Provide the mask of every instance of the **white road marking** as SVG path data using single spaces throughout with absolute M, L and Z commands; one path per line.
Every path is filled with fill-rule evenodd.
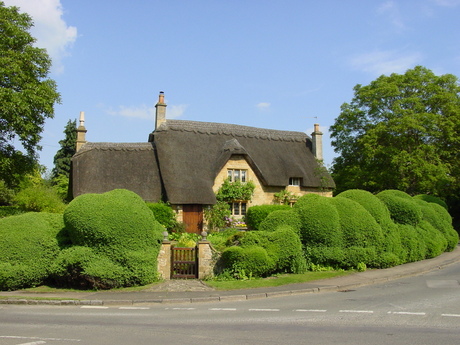
M 81 306 L 82 309 L 109 309 L 109 307 L 105 306 Z
M 19 345 L 37 345 L 46 344 L 46 342 L 44 341 L 35 341 L 37 342 L 33 342 L 18 344 Z
M 151 308 L 147 307 L 121 307 L 118 309 L 125 310 L 148 310 Z
M 460 317 L 460 314 L 441 314 L 441 316 L 446 317 Z
M 401 315 L 411 315 L 424 316 L 427 314 L 424 312 L 390 312 L 392 311 L 388 312 L 388 314 Z
M 196 308 L 181 308 L 175 307 L 177 308 L 165 308 L 165 310 L 196 310 Z
M 57 338 L 47 338 L 35 337 L 15 336 L 0 336 L 0 339 L 16 339 L 31 340 L 35 340 L 37 341 L 27 343 L 19 344 L 18 345 L 42 344 L 46 344 L 46 341 L 55 341 L 74 342 L 78 342 L 82 341 L 79 339 L 75 339 Z
M 339 310 L 340 313 L 365 313 L 370 314 L 374 313 L 374 311 L 362 310 Z
M 235 311 L 238 309 L 234 308 L 211 308 L 207 310 L 214 311 Z
M 297 309 L 293 311 L 300 312 L 313 312 L 322 313 L 327 312 L 327 310 L 315 309 Z
M 259 311 L 263 312 L 266 311 L 273 312 L 277 311 L 276 312 L 280 311 L 280 309 L 249 309 L 249 311 Z

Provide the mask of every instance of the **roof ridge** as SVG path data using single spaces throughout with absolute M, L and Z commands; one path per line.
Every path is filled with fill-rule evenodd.
M 180 120 L 167 120 L 166 124 L 158 129 L 161 131 L 165 131 L 169 130 L 176 131 L 192 132 L 211 135 L 218 135 L 225 134 L 237 137 L 246 137 L 278 141 L 305 141 L 309 136 L 304 132 L 269 129 L 241 125 L 221 123 Z

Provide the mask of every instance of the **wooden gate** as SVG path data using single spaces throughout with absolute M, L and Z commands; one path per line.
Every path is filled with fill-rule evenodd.
M 171 251 L 171 278 L 174 279 L 182 278 L 185 279 L 189 278 L 194 279 L 198 277 L 198 271 L 197 248 L 184 248 L 174 247 Z

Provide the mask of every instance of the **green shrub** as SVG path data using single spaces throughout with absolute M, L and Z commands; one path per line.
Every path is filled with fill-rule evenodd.
M 300 235 L 301 224 L 301 220 L 297 213 L 291 209 L 289 210 L 279 210 L 271 212 L 264 220 L 260 223 L 259 228 L 260 231 L 274 231 L 281 225 L 286 225 L 291 226 L 294 231 L 299 235 Z
M 301 220 L 301 240 L 304 245 L 310 247 L 320 246 L 329 247 L 343 247 L 343 240 L 340 226 L 339 215 L 335 206 L 330 202 L 330 198 L 324 197 L 314 194 L 308 194 L 299 198 L 293 209 L 299 216 Z
M 217 231 L 226 227 L 227 223 L 226 217 L 227 218 L 231 216 L 231 212 L 230 207 L 228 203 L 223 201 L 218 201 L 217 203 L 204 209 L 204 217 L 207 223 L 208 231 L 211 233 Z
M 0 206 L 0 218 L 3 218 L 16 215 L 22 214 L 28 212 L 26 211 L 25 211 L 19 207 L 15 206 Z
M 366 209 L 377 222 L 380 225 L 384 238 L 380 253 L 380 267 L 391 267 L 401 263 L 406 254 L 402 248 L 400 236 L 397 227 L 391 218 L 390 213 L 384 202 L 378 198 L 378 197 L 367 191 L 354 189 L 356 190 L 348 190 L 337 195 L 337 197 L 344 197 L 357 202 Z
M 435 257 L 439 255 L 445 251 L 447 247 L 447 241 L 443 234 L 432 226 L 428 221 L 422 220 L 416 228 L 418 234 L 420 239 L 422 239 L 425 247 L 425 258 L 431 258 Z
M 207 238 L 208 240 L 212 245 L 218 252 L 222 252 L 226 247 L 226 243 L 228 242 L 231 237 L 237 233 L 242 233 L 236 229 L 226 229 L 225 231 L 217 232 L 209 234 Z
M 73 245 L 91 248 L 97 257 L 89 262 L 82 262 L 82 271 L 94 274 L 99 271 L 98 275 L 91 275 L 87 278 L 96 282 L 107 279 L 111 288 L 115 283 L 103 275 L 99 275 L 105 270 L 101 267 L 108 266 L 108 272 L 112 272 L 117 278 L 117 286 L 145 285 L 157 279 L 156 268 L 156 261 L 164 229 L 154 218 L 153 214 L 140 197 L 134 193 L 126 190 L 114 190 L 103 194 L 85 194 L 74 199 L 67 208 L 64 214 L 64 221 L 68 229 L 68 233 Z M 107 259 L 111 262 L 109 266 Z M 93 287 L 104 288 L 100 286 Z
M 11 205 L 12 202 L 14 198 L 14 191 L 8 187 L 4 181 L 2 180 L 0 180 L 0 206 Z
M 177 222 L 175 213 L 168 203 L 160 202 L 158 203 L 146 203 L 147 207 L 151 210 L 154 216 L 156 221 L 157 221 L 169 231 L 175 226 Z
M 426 255 L 426 246 L 423 239 L 417 231 L 415 227 L 411 225 L 405 224 L 397 224 L 398 230 L 400 234 L 401 241 L 402 247 L 404 251 L 403 260 L 404 263 L 408 262 L 412 262 L 419 261 L 424 259 Z
M 420 207 L 415 200 L 413 200 L 410 196 L 403 192 L 394 190 L 386 190 L 388 191 L 383 191 L 377 194 L 377 197 L 383 201 L 387 207 L 394 222 L 401 224 L 407 224 L 415 226 L 422 220 L 423 215 Z
M 337 269 L 342 267 L 344 260 L 345 256 L 343 248 L 322 246 L 306 247 L 305 250 L 305 254 L 307 262 L 307 267 L 310 268 L 313 266 L 329 267 Z
M 14 200 L 14 204 L 25 210 L 29 211 L 38 212 L 61 213 L 63 212 L 66 206 L 65 204 L 54 189 L 41 184 L 37 185 L 31 185 L 21 190 L 15 195 Z
M 275 271 L 279 273 L 281 272 L 292 273 L 304 273 L 306 270 L 306 263 L 302 245 L 298 233 L 289 225 L 279 225 L 274 232 L 267 232 L 267 237 L 270 244 L 267 249 L 275 252 L 277 257 Z
M 62 231 L 64 225 L 62 219 L 62 215 L 43 213 L 27 213 L 20 215 L 0 219 L 0 290 L 10 290 L 34 286 L 41 284 L 49 275 L 51 265 L 59 253 L 58 233 Z
M 245 217 L 245 221 L 249 229 L 258 230 L 261 222 L 272 212 L 278 210 L 289 210 L 291 206 L 285 205 L 259 205 L 253 206 L 248 208 L 247 213 Z
M 258 277 L 265 276 L 271 273 L 275 267 L 275 264 L 264 248 L 256 246 L 246 247 L 235 247 L 229 247 L 223 252 L 221 257 L 224 268 L 231 271 L 234 276 L 241 276 Z
M 344 247 L 361 247 L 365 248 L 370 247 L 381 247 L 383 243 L 383 235 L 381 227 L 366 209 L 358 203 L 350 199 L 341 197 L 329 198 L 329 201 L 335 206 L 338 213 L 341 231 L 344 243 Z M 367 260 L 362 262 L 368 264 Z
M 431 195 L 424 194 L 420 194 L 413 197 L 415 199 L 419 199 L 429 203 L 434 203 L 439 205 L 448 210 L 448 206 L 446 202 L 439 198 L 435 196 Z

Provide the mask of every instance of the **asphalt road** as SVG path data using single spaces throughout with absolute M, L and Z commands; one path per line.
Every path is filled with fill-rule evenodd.
M 358 288 L 350 291 L 310 294 L 255 300 L 211 303 L 151 305 L 133 307 L 73 306 L 44 306 L 0 305 L 0 344 L 10 345 L 61 344 L 236 344 L 431 344 L 441 345 L 460 343 L 460 263 L 420 276 L 396 280 L 391 282 Z

